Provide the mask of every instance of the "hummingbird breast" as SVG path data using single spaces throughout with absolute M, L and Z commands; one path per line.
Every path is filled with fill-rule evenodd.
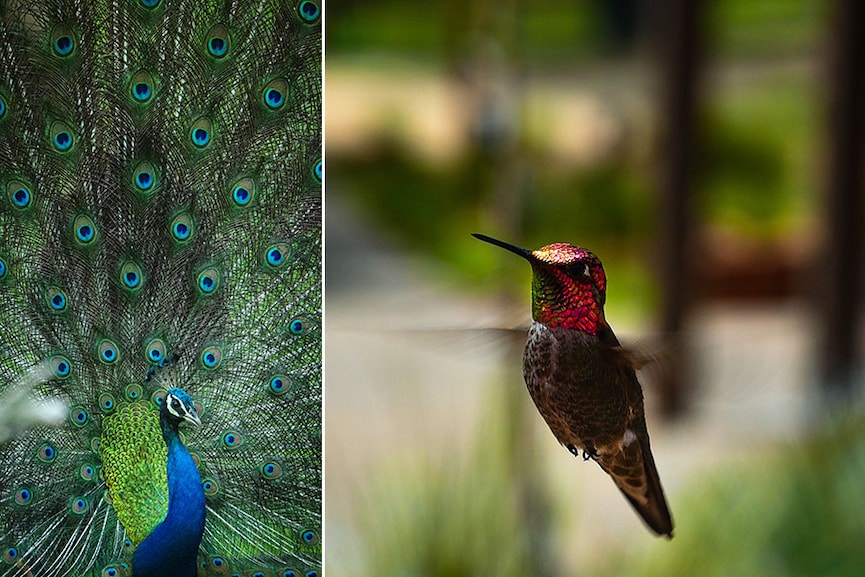
M 620 450 L 631 411 L 636 407 L 630 407 L 626 387 L 633 375 L 626 374 L 629 368 L 622 366 L 611 349 L 597 337 L 578 330 L 547 326 L 535 320 L 531 326 L 524 355 L 524 376 L 530 396 L 555 436 L 562 445 L 575 447 L 594 453 Z

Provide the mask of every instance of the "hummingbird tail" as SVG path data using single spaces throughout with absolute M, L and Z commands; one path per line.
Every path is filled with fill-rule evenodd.
M 650 528 L 659 535 L 665 535 L 668 539 L 672 538 L 673 524 L 659 476 L 650 450 L 648 434 L 644 431 L 640 435 L 627 430 L 624 441 L 618 451 L 599 454 L 596 459 L 603 470 L 609 474 L 624 495 Z

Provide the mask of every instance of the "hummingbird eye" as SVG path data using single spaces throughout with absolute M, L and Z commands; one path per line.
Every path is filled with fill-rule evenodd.
M 588 264 L 583 262 L 577 262 L 570 266 L 569 272 L 571 277 L 575 279 L 582 277 L 590 278 L 590 268 Z

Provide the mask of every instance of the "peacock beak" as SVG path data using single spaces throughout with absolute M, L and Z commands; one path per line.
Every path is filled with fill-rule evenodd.
M 184 419 L 186 421 L 197 426 L 201 426 L 201 422 L 196 409 L 192 408 L 185 412 Z

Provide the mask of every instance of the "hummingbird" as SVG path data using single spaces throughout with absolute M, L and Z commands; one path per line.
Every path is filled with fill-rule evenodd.
M 554 243 L 532 251 L 474 232 L 475 238 L 505 249 L 526 259 L 532 266 L 532 321 L 523 358 L 523 375 L 531 398 L 557 440 L 575 456 L 594 460 L 608 474 L 644 521 L 655 533 L 672 538 L 673 524 L 651 451 L 644 410 L 642 390 L 636 374 L 640 361 L 622 347 L 605 317 L 606 277 L 601 260 L 587 249 L 566 243 Z

